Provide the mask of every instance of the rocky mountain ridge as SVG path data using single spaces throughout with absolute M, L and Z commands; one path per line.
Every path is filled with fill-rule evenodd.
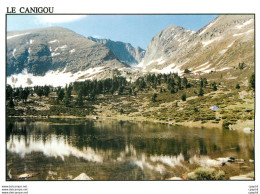
M 7 33 L 7 82 L 16 86 L 25 85 L 45 84 L 58 85 L 64 85 L 64 81 L 58 82 L 63 79 L 67 83 L 75 81 L 82 81 L 86 79 L 101 79 L 117 75 L 121 75 L 133 80 L 146 73 L 167 73 L 174 72 L 182 75 L 185 69 L 189 70 L 191 74 L 198 75 L 216 72 L 226 72 L 230 77 L 237 78 L 231 75 L 233 71 L 241 62 L 246 64 L 249 73 L 254 71 L 254 60 L 255 56 L 254 49 L 254 15 L 221 15 L 207 25 L 196 32 L 188 30 L 178 26 L 171 25 L 157 34 L 151 41 L 146 51 L 138 47 L 134 48 L 131 44 L 127 43 L 112 41 L 108 39 L 98 39 L 91 37 L 86 38 L 66 29 L 57 27 L 24 31 L 22 32 L 11 32 Z M 130 65 L 140 62 L 137 66 L 130 66 Z
M 47 72 L 51 70 L 55 71 L 58 70 L 63 70 L 66 72 L 70 72 L 75 73 L 79 71 L 84 71 L 90 68 L 102 67 L 117 68 L 126 67 L 126 65 L 120 62 L 113 53 L 113 52 L 103 45 L 97 43 L 75 33 L 67 29 L 59 27 L 52 27 L 48 28 L 18 32 L 12 32 L 7 34 L 7 76 L 14 74 L 19 74 L 25 70 L 29 73 L 31 73 L 35 76 L 43 76 Z
M 184 70 L 188 69 L 195 74 L 200 74 L 231 69 L 238 65 L 239 62 L 247 63 L 252 68 L 254 64 L 254 15 L 221 15 L 198 31 L 187 33 L 188 31 L 179 27 L 174 27 L 170 26 L 156 35 L 152 40 L 146 52 L 143 62 L 138 67 L 142 67 L 145 72 L 158 72 L 156 73 L 176 72 L 183 75 Z M 165 40 L 164 34 L 168 34 L 167 40 L 173 36 L 173 40 L 169 42 Z M 153 53 L 161 53 L 156 55 Z
M 92 37 L 89 37 L 87 38 L 95 42 L 100 43 L 104 45 L 110 49 L 120 61 L 132 66 L 136 65 L 141 62 L 145 54 L 145 50 L 139 47 L 138 46 L 134 48 L 130 43 L 126 43 L 119 41 L 113 41 L 109 39 L 100 39 Z

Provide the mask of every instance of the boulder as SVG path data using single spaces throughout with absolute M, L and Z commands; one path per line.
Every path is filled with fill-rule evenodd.
M 18 179 L 24 179 L 33 177 L 39 174 L 40 173 L 33 172 L 29 172 L 27 173 L 23 173 L 25 174 L 18 175 Z
M 48 173 L 48 174 L 54 176 L 52 175 L 57 176 L 57 172 L 49 170 Z
M 246 127 L 248 128 L 244 128 L 243 131 L 243 132 L 247 133 L 251 133 L 255 130 L 251 128 Z
M 182 178 L 178 177 L 173 177 L 166 179 L 167 180 L 184 180 Z
M 88 176 L 84 173 L 81 173 L 80 175 L 73 179 L 74 180 L 92 180 L 94 179 Z
M 230 180 L 252 180 L 254 179 L 249 177 L 246 175 L 238 175 L 240 176 L 236 176 L 230 177 Z

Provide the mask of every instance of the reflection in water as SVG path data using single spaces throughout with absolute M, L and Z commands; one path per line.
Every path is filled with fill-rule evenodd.
M 75 177 L 83 172 L 97 180 L 160 180 L 175 176 L 181 177 L 186 173 L 198 166 L 211 167 L 220 167 L 222 162 L 216 159 L 220 157 L 231 157 L 242 158 L 246 161 L 254 158 L 254 136 L 250 134 L 246 134 L 233 131 L 224 131 L 217 129 L 191 129 L 183 127 L 170 127 L 162 124 L 140 123 L 106 121 L 96 122 L 85 120 L 74 120 L 46 120 L 46 122 L 33 121 L 27 120 L 22 122 L 10 121 L 7 125 L 7 163 L 10 164 L 7 169 L 18 175 L 28 171 L 36 171 L 40 173 L 37 177 L 31 178 L 37 180 L 45 180 L 50 178 L 48 172 L 52 172 L 51 177 L 55 180 Z M 246 171 L 253 170 L 253 164 L 245 162 L 244 166 L 248 166 Z M 240 166 L 234 166 L 240 170 L 232 169 L 232 173 L 241 172 Z
M 98 154 L 90 147 L 84 147 L 82 151 L 68 144 L 65 138 L 63 137 L 59 137 L 59 139 L 57 135 L 52 135 L 44 142 L 41 140 L 34 140 L 32 136 L 28 137 L 26 141 L 24 137 L 20 137 L 16 135 L 13 135 L 7 143 L 7 150 L 14 153 L 19 154 L 23 159 L 25 155 L 25 154 L 29 154 L 33 152 L 42 152 L 45 156 L 50 157 L 56 157 L 54 158 L 61 157 L 63 161 L 65 157 L 74 156 L 78 158 L 82 158 L 89 161 L 97 162 L 101 162 L 104 160 L 103 159 L 102 155 Z

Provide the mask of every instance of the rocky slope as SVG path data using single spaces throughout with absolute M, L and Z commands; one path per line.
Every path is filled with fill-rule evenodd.
M 7 34 L 7 76 L 22 74 L 32 75 L 30 78 L 43 76 L 51 72 L 61 72 L 73 75 L 76 80 L 79 77 L 87 77 L 100 70 L 109 68 L 112 69 L 125 67 L 128 65 L 121 63 L 113 53 L 113 52 L 103 45 L 90 40 L 67 29 L 58 27 L 53 27 L 49 28 L 39 29 L 19 32 L 11 32 Z M 80 75 L 75 76 L 76 72 Z
M 145 50 L 139 47 L 134 48 L 131 44 L 118 41 L 113 41 L 109 39 L 99 39 L 91 37 L 88 37 L 90 40 L 103 44 L 111 50 L 120 61 L 132 66 L 136 65 L 141 62 L 145 54 Z
M 186 68 L 195 74 L 200 74 L 218 71 L 223 71 L 237 67 L 239 62 L 248 64 L 246 65 L 253 70 L 254 62 L 254 15 L 222 15 L 195 33 L 191 32 L 179 27 L 171 26 L 161 32 L 153 38 L 146 52 L 143 62 L 139 64 L 145 71 L 162 73 L 177 72 L 181 74 Z
M 181 48 L 186 44 L 192 34 L 196 33 L 195 32 L 188 30 L 185 29 L 181 27 L 173 25 L 170 25 L 169 27 L 163 30 L 152 39 L 148 47 L 142 63 L 143 67 L 146 67 L 160 65 L 162 64 L 168 59 L 172 56 L 176 55 Z

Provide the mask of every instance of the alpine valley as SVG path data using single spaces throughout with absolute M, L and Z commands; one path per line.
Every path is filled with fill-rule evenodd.
M 6 62 L 6 122 L 6 180 L 177 180 L 255 180 L 254 172 L 255 168 L 254 126 L 255 116 L 255 32 L 254 15 L 219 15 L 212 22 L 195 32 L 179 26 L 171 25 L 154 36 L 146 50 L 139 47 L 134 47 L 129 43 L 91 37 L 85 37 L 65 28 L 52 27 L 7 33 Z

